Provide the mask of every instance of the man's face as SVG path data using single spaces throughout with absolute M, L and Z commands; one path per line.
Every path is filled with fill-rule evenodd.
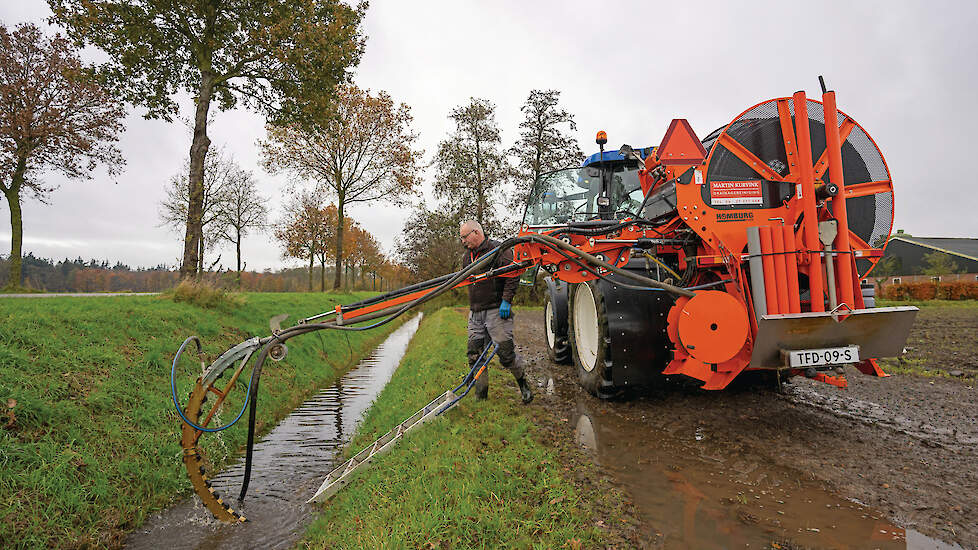
M 480 230 L 467 226 L 463 226 L 460 230 L 460 240 L 467 249 L 473 250 L 482 244 L 484 237 Z

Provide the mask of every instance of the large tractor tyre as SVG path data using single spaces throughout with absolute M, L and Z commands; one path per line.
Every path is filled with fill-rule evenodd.
M 545 294 L 544 311 L 544 331 L 546 339 L 547 353 L 551 361 L 558 364 L 572 364 L 571 348 L 568 338 L 568 283 L 548 280 L 547 284 L 548 288 Z
M 591 394 L 603 400 L 615 396 L 615 389 L 612 380 L 612 365 L 610 353 L 611 339 L 608 330 L 608 323 L 604 297 L 595 281 L 575 285 L 569 311 L 569 328 L 568 333 L 574 360 L 578 373 L 580 385 Z

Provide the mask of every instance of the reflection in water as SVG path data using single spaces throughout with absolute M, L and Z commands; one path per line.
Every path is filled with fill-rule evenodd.
M 292 546 L 309 520 L 312 508 L 305 504 L 337 462 L 335 456 L 348 441 L 362 415 L 392 376 L 420 322 L 420 314 L 394 331 L 371 355 L 329 388 L 323 390 L 295 410 L 255 446 L 252 475 L 248 496 L 243 504 L 233 503 L 232 507 L 240 510 L 249 520 L 246 524 L 228 525 L 215 521 L 195 496 L 150 519 L 127 540 L 127 547 L 136 548 L 285 548 Z M 219 475 L 213 481 L 214 489 L 227 498 L 235 498 L 240 489 L 244 467 L 242 461 Z
M 593 453 L 598 450 L 595 432 L 590 417 L 586 414 L 581 414 L 576 422 L 575 435 L 577 440 L 582 447 Z
M 573 422 L 576 437 L 581 446 L 592 452 L 596 461 L 622 483 L 645 522 L 655 530 L 647 535 L 646 544 L 659 548 L 688 549 L 763 548 L 775 543 L 780 547 L 911 549 L 953 550 L 961 547 L 932 539 L 912 530 L 894 526 L 873 509 L 828 493 L 808 476 L 802 476 L 797 472 L 775 467 L 740 449 L 719 449 L 698 427 L 693 437 L 683 440 L 661 433 L 651 433 L 649 426 L 610 413 L 590 411 L 581 400 L 578 404 L 579 415 Z

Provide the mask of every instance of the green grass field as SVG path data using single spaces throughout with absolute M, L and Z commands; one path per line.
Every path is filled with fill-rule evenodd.
M 512 376 L 495 365 L 489 400 L 478 402 L 471 393 L 455 409 L 417 430 L 323 506 L 321 516 L 312 524 L 300 546 L 320 548 L 600 548 L 602 534 L 590 523 L 586 499 L 564 475 L 564 469 L 553 448 L 547 446 L 520 401 Z M 464 313 L 444 308 L 424 320 L 396 374 L 366 416 L 346 454 L 359 451 L 441 393 L 456 386 L 466 370 L 465 348 L 466 324 Z
M 250 336 L 269 334 L 268 318 L 279 313 L 290 313 L 286 326 L 301 318 L 362 298 L 368 294 L 247 294 L 243 306 L 206 309 L 157 297 L 6 299 L 0 302 L 0 428 L 0 547 L 119 547 L 124 532 L 137 526 L 150 514 L 187 495 L 190 488 L 180 459 L 179 420 L 171 402 L 169 376 L 173 354 L 185 337 L 195 333 L 202 338 L 209 362 L 226 348 Z M 259 388 L 259 429 L 267 430 L 317 389 L 329 384 L 383 339 L 393 325 L 366 332 L 323 332 L 289 340 L 289 356 L 284 362 L 266 364 Z M 220 466 L 242 450 L 247 434 L 246 420 L 231 429 L 206 439 L 205 450 Z M 178 395 L 183 402 L 201 367 L 189 358 L 183 361 Z M 230 398 L 221 414 L 225 423 L 240 409 L 244 389 L 243 381 L 236 401 Z

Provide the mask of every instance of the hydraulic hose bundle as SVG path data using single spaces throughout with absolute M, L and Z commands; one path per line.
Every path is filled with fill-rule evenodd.
M 171 397 L 182 422 L 183 434 L 184 462 L 194 488 L 208 509 L 220 520 L 230 522 L 245 521 L 244 517 L 232 509 L 211 487 L 198 443 L 202 434 L 222 431 L 236 424 L 248 408 L 248 434 L 243 482 L 238 498 L 240 502 L 246 496 L 251 476 L 258 400 L 257 396 L 262 372 L 267 359 L 281 360 L 287 352 L 285 342 L 294 337 L 321 330 L 365 331 L 387 324 L 412 309 L 451 289 L 476 281 L 499 276 L 514 276 L 532 264 L 529 259 L 484 272 L 496 262 L 503 251 L 520 245 L 535 244 L 552 251 L 594 277 L 605 278 L 610 271 L 643 286 L 625 285 L 634 288 L 659 289 L 681 296 L 694 296 L 693 292 L 628 271 L 583 251 L 562 240 L 543 234 L 526 234 L 510 238 L 460 271 L 338 309 L 349 312 L 369 306 L 380 309 L 355 317 L 352 321 L 357 323 L 378 320 L 372 324 L 351 326 L 339 315 L 333 321 L 305 322 L 275 332 L 269 337 L 248 339 L 229 349 L 209 366 L 201 359 L 202 372 L 185 407 L 181 407 L 177 396 L 176 381 L 177 366 L 188 346 L 194 343 L 201 358 L 202 347 L 199 337 L 191 336 L 185 340 L 175 355 L 171 370 Z M 248 381 L 246 397 L 241 409 L 230 423 L 216 427 L 208 426 L 252 359 L 254 363 Z M 487 346 L 479 360 L 456 390 L 467 388 L 451 405 L 467 394 L 485 370 L 496 350 Z M 380 306 L 417 292 L 424 293 L 402 304 L 386 307 Z M 215 384 L 233 366 L 231 379 L 224 389 L 215 388 Z M 210 393 L 218 397 L 207 411 L 202 410 Z M 318 319 L 326 314 L 322 314 L 309 319 Z

